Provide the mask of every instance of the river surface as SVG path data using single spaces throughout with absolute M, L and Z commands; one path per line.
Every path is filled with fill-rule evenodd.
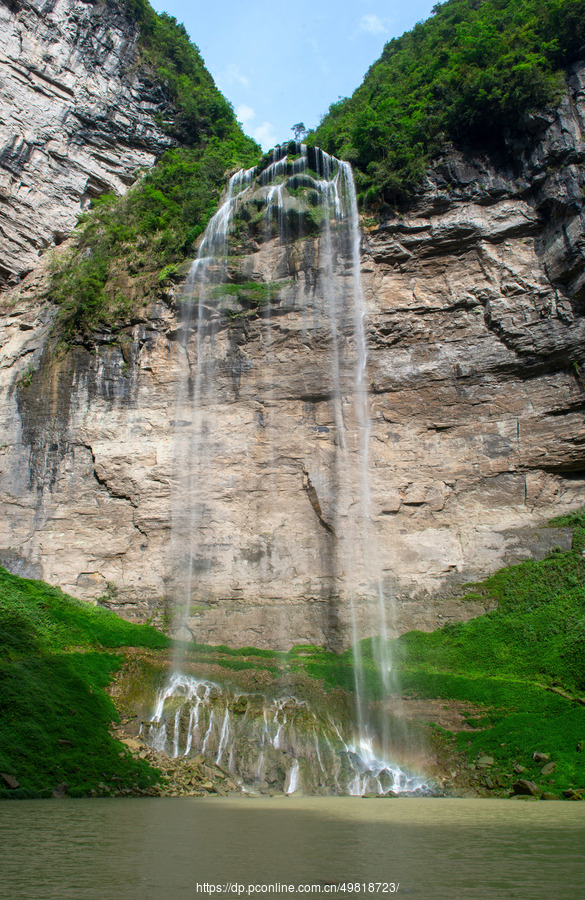
M 306 893 L 330 896 L 395 896 L 410 900 L 480 900 L 485 897 L 524 900 L 582 900 L 585 896 L 585 803 L 431 799 L 279 798 L 189 798 L 19 801 L 0 803 L 1 895 L 12 900 L 181 900 L 220 893 L 208 887 L 220 886 L 231 896 L 300 897 Z

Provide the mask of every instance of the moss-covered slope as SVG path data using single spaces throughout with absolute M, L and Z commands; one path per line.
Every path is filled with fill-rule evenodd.
M 113 674 L 121 665 L 123 657 L 112 651 L 128 646 L 164 649 L 170 645 L 169 639 L 151 627 L 131 625 L 109 612 L 76 600 L 41 582 L 21 579 L 0 568 L 0 772 L 17 781 L 18 787 L 8 787 L 6 779 L 0 779 L 0 797 L 48 796 L 63 783 L 72 797 L 96 792 L 130 792 L 147 789 L 158 781 L 158 773 L 144 762 L 133 758 L 123 744 L 113 739 L 109 732 L 110 723 L 118 718 L 114 705 L 105 690 Z

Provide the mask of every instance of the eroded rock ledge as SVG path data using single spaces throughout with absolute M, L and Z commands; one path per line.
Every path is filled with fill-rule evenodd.
M 39 252 L 64 240 L 75 224 L 78 213 L 89 204 L 92 198 L 111 190 L 121 194 L 135 181 L 139 168 L 148 167 L 174 142 L 155 122 L 155 113 L 164 115 L 171 106 L 162 89 L 139 65 L 138 27 L 118 0 L 97 3 L 92 0 L 0 0 L 0 28 L 3 38 L 0 54 L 0 105 L 4 113 L 0 122 L 0 230 L 3 238 L 0 253 L 0 283 L 14 283 L 37 265 Z

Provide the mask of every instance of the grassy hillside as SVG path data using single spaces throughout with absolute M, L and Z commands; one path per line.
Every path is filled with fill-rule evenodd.
M 564 73 L 575 60 L 583 58 L 585 35 L 585 0 L 449 0 L 436 6 L 432 16 L 401 37 L 390 41 L 353 96 L 333 104 L 311 139 L 322 148 L 352 162 L 358 172 L 358 183 L 367 200 L 375 201 L 381 197 L 394 204 L 406 201 L 420 182 L 430 158 L 449 141 L 499 154 L 505 151 L 505 138 L 534 133 L 536 125 L 530 114 L 555 103 L 564 85 Z
M 112 675 L 121 666 L 121 658 L 113 651 L 126 645 L 164 649 L 171 642 L 153 628 L 131 625 L 109 612 L 78 601 L 41 582 L 21 579 L 0 568 L 0 772 L 15 778 L 20 788 L 8 789 L 0 778 L 0 797 L 50 796 L 52 791 L 65 781 L 71 796 L 84 795 L 95 789 L 98 793 L 143 790 L 159 781 L 157 772 L 141 760 L 134 759 L 122 744 L 111 737 L 108 730 L 110 722 L 118 720 L 117 713 L 105 690 Z
M 478 788 L 506 794 L 518 777 L 515 766 L 525 767 L 522 777 L 535 781 L 541 789 L 560 796 L 561 790 L 580 789 L 585 794 L 585 557 L 585 511 L 552 520 L 551 525 L 574 528 L 572 551 L 553 550 L 543 561 L 529 561 L 499 570 L 495 575 L 474 587 L 469 599 L 479 596 L 496 604 L 493 611 L 468 622 L 449 625 L 430 633 L 411 632 L 389 643 L 400 691 L 412 696 L 470 703 L 469 723 L 477 730 L 446 736 L 466 755 L 473 770 L 476 758 L 486 755 L 494 759 L 493 765 L 474 776 Z M 353 690 L 353 656 L 351 649 L 340 657 L 315 649 L 311 655 L 295 663 L 327 684 Z M 366 689 L 371 702 L 384 696 L 374 661 L 374 642 L 370 640 L 362 643 Z M 534 753 L 547 754 L 555 764 L 553 772 L 542 775 L 543 761 L 532 757 Z
M 227 170 L 252 165 L 260 156 L 260 147 L 244 134 L 227 99 L 218 91 L 195 45 L 191 43 L 183 26 L 166 14 L 156 14 L 146 0 L 123 0 L 130 16 L 140 25 L 141 66 L 165 87 L 170 107 L 159 114 L 159 125 L 177 139 L 177 147 L 166 153 L 123 198 L 107 193 L 93 202 L 91 211 L 83 215 L 74 234 L 74 250 L 67 256 L 59 258 L 48 297 L 60 307 L 58 320 L 59 336 L 67 341 L 76 336 L 88 337 L 102 323 L 119 328 L 144 315 L 142 308 L 158 296 L 181 262 L 193 254 L 193 243 L 217 207 Z

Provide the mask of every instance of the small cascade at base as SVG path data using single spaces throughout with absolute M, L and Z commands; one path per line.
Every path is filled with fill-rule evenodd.
M 320 795 L 398 795 L 431 793 L 430 785 L 420 777 L 406 774 L 397 766 L 376 757 L 372 741 L 362 739 L 355 742 L 344 735 L 343 731 L 327 713 L 319 713 L 305 701 L 292 696 L 270 698 L 259 692 L 237 692 L 211 681 L 198 679 L 175 672 L 157 698 L 151 721 L 142 726 L 141 737 L 154 749 L 173 757 L 202 755 L 237 779 L 243 791 L 251 793 L 271 791 Z

